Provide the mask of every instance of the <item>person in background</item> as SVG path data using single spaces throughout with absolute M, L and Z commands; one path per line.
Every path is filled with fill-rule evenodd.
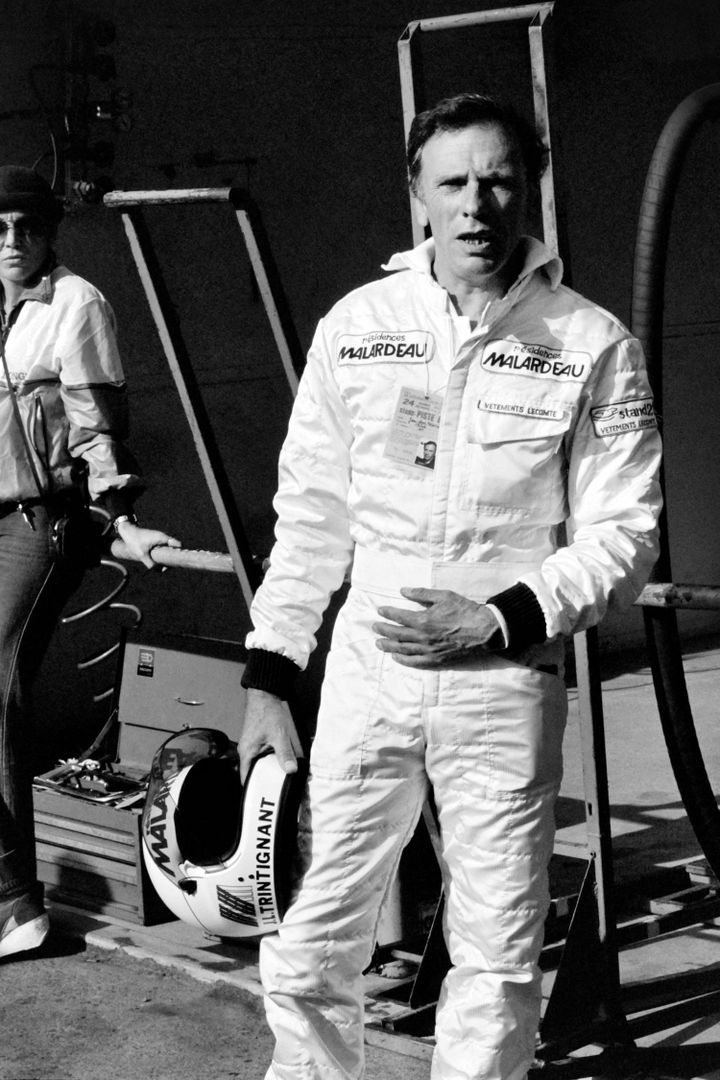
M 268 570 L 254 598 L 239 745 L 242 769 L 271 747 L 288 773 L 294 771 L 301 744 L 286 702 L 296 672 L 305 667 L 328 599 L 350 572 L 351 588 L 335 624 L 310 760 L 307 812 L 301 831 L 301 878 L 279 932 L 262 939 L 260 967 L 275 1050 L 266 1080 L 357 1080 L 364 1074 L 362 973 L 371 960 L 380 908 L 431 788 L 439 822 L 445 895 L 444 929 L 451 963 L 437 1004 L 433 1080 L 522 1080 L 533 1060 L 541 1006 L 539 959 L 549 898 L 548 878 L 567 704 L 563 677 L 564 637 L 598 623 L 610 606 L 632 603 L 657 557 L 660 442 L 640 344 L 615 317 L 564 285 L 558 255 L 525 233 L 528 202 L 545 162 L 534 130 L 503 104 L 482 95 L 463 93 L 415 116 L 407 145 L 409 177 L 416 214 L 433 236 L 387 262 L 388 277 L 359 288 L 337 303 L 316 330 L 280 459 L 276 537 Z M 419 439 L 437 443 L 432 470 L 416 460 Z
M 153 568 L 151 549 L 161 545 L 179 546 L 179 541 L 158 530 L 140 527 L 131 507 L 142 488 L 136 465 L 124 445 L 127 423 L 126 391 L 112 308 L 96 288 L 58 263 L 53 246 L 63 207 L 47 182 L 33 169 L 9 164 L 0 168 L 0 323 L 3 365 L 0 369 L 0 958 L 35 948 L 46 938 L 50 926 L 36 869 L 32 796 L 32 734 L 29 696 L 32 683 L 64 604 L 83 577 L 82 559 L 59 556 L 56 521 L 69 522 L 65 535 L 82 535 L 86 529 L 85 494 L 108 514 L 114 532 L 125 544 L 131 557 Z

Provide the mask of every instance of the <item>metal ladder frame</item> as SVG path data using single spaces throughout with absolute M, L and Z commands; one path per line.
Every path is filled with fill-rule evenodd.
M 143 212 L 145 207 L 210 204 L 230 206 L 234 211 L 268 317 L 292 396 L 296 393 L 303 360 L 296 332 L 257 206 L 244 189 L 228 188 L 185 189 L 154 191 L 114 191 L 105 196 L 104 205 L 120 211 L 130 246 L 149 305 L 193 438 L 207 484 L 222 530 L 232 565 L 248 609 L 261 576 L 261 570 L 254 559 L 182 335 L 179 322 L 168 293 Z M 218 561 L 210 559 L 213 569 Z M 195 559 L 195 566 L 203 561 Z
M 421 44 L 423 34 L 507 22 L 527 22 L 535 122 L 537 131 L 549 151 L 548 165 L 540 182 L 543 230 L 546 243 L 556 251 L 566 246 L 559 230 L 555 178 L 552 166 L 552 138 L 546 56 L 548 42 L 546 31 L 554 6 L 554 1 L 412 21 L 398 40 L 398 53 L 404 128 L 406 143 L 414 115 L 426 107 L 424 92 Z M 413 219 L 413 240 L 416 245 L 425 239 L 425 230 Z
M 587 833 L 588 865 L 575 914 L 576 921 L 583 912 L 583 949 L 585 953 L 588 919 L 597 929 L 594 953 L 596 974 L 591 1000 L 584 1001 L 582 1010 L 573 986 L 573 1014 L 585 1024 L 599 1022 L 611 1041 L 626 1042 L 628 1037 L 620 999 L 620 981 L 615 929 L 610 819 L 597 631 L 593 629 L 574 636 L 577 675 Z M 549 150 L 547 166 L 541 180 L 543 240 L 554 250 L 566 249 L 564 222 L 560 220 L 553 163 L 553 135 L 550 112 L 550 89 L 546 58 L 554 1 L 411 22 L 397 42 L 406 140 L 416 111 L 423 108 L 421 34 L 516 21 L 527 23 L 534 112 L 537 132 Z M 566 996 L 569 992 L 564 973 L 575 969 L 571 948 L 563 958 L 543 1021 L 543 1039 L 559 1036 L 567 1022 Z M 416 244 L 426 238 L 423 228 L 413 222 L 413 233 Z M 425 952 L 424 963 L 432 962 Z M 430 982 L 437 981 L 437 972 Z
M 634 1053 L 633 1034 L 662 1029 L 686 1016 L 703 1014 L 720 1000 L 720 993 L 699 992 L 693 1002 L 665 1005 L 660 1023 L 655 1026 L 646 1018 L 637 1024 L 629 1023 L 621 997 L 617 926 L 615 909 L 611 825 L 597 628 L 574 635 L 587 839 L 587 867 L 559 960 L 552 992 L 543 1016 L 539 1056 L 547 1062 L 591 1042 L 627 1056 Z M 546 61 L 547 30 L 552 28 L 553 1 L 410 22 L 398 42 L 398 53 L 406 141 L 415 113 L 424 108 L 421 43 L 421 34 L 519 20 L 527 23 L 536 130 L 550 152 L 541 187 L 543 236 L 547 244 L 562 254 L 567 269 L 569 262 L 564 221 L 559 213 L 556 195 L 558 186 L 553 167 L 550 107 L 551 89 Z M 386 1029 L 399 1032 L 417 1030 L 417 1014 L 432 1012 L 448 961 L 440 927 L 441 898 L 410 995 L 407 1019 L 390 1020 Z M 649 585 L 636 603 L 651 606 L 693 606 L 697 586 Z M 438 849 L 437 827 L 427 806 L 424 817 L 433 846 Z M 413 239 L 416 244 L 425 239 L 426 231 L 413 220 Z M 704 589 L 706 602 L 713 591 L 710 606 L 718 605 L 720 590 Z

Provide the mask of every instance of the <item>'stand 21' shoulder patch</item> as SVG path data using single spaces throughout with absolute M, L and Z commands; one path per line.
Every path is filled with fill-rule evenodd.
M 483 369 L 489 372 L 533 378 L 548 379 L 564 382 L 585 382 L 591 370 L 591 358 L 589 354 L 578 351 L 561 349 L 546 345 L 507 340 L 496 340 L 487 344 L 484 350 L 481 363 Z
M 359 334 L 344 334 L 339 337 L 337 345 L 337 366 L 360 364 L 396 362 L 426 364 L 430 360 L 434 345 L 434 338 L 428 331 L 414 330 L 393 331 L 385 330 L 374 330 Z
M 625 400 L 591 408 L 591 417 L 596 437 L 608 437 L 657 427 L 657 421 L 651 396 Z

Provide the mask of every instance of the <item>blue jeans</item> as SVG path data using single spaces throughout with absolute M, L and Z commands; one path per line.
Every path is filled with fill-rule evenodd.
M 32 791 L 33 759 L 33 736 L 30 712 L 30 689 L 64 605 L 82 578 L 82 572 L 54 561 L 47 510 L 39 504 L 31 509 L 33 529 L 16 509 L 4 513 L 0 504 L 0 900 L 24 893 L 36 882 L 36 869 Z

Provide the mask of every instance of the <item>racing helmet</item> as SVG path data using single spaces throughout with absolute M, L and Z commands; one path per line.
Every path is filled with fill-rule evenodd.
M 272 752 L 255 759 L 243 786 L 240 781 L 238 749 L 222 731 L 195 727 L 170 736 L 154 755 L 141 823 L 143 857 L 150 878 L 162 901 L 179 919 L 222 937 L 250 937 L 277 930 L 287 905 L 292 858 L 296 843 L 298 810 L 306 773 L 302 759 L 296 774 L 286 774 Z

